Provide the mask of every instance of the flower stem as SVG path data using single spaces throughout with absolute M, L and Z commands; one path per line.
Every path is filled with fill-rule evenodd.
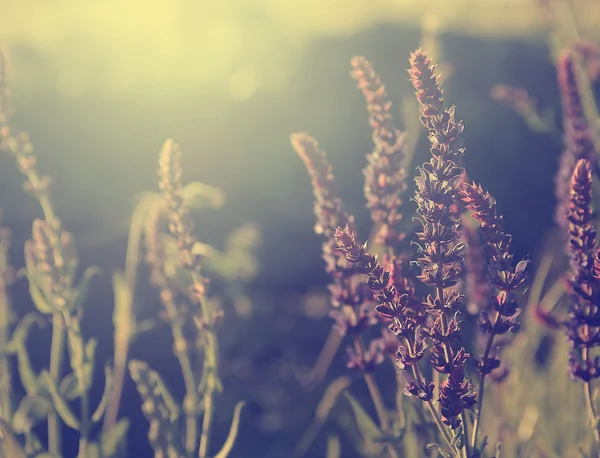
M 191 455 L 195 449 L 197 441 L 197 407 L 198 403 L 197 386 L 194 374 L 187 350 L 187 344 L 183 332 L 176 305 L 172 300 L 168 299 L 163 302 L 171 325 L 176 357 L 180 365 L 184 381 L 186 393 L 186 400 L 184 403 L 184 407 L 186 419 L 185 448 L 186 452 Z
M 480 382 L 478 397 L 477 402 L 478 410 L 473 425 L 472 448 L 475 449 L 477 448 L 478 437 L 480 426 L 481 415 L 484 397 L 486 373 L 482 372 Z M 485 365 L 493 345 L 493 343 L 495 336 L 495 332 L 491 331 L 486 345 L 482 359 L 482 364 Z M 492 329 L 495 329 L 501 315 L 497 311 Z
M 457 453 L 456 447 L 452 443 L 452 439 L 448 433 L 446 428 L 441 419 L 439 412 L 436 410 L 432 400 L 425 401 L 432 416 L 442 436 L 450 450 Z M 424 387 L 423 381 L 423 377 L 417 364 L 412 366 L 413 375 L 417 383 L 420 387 Z
M 366 383 L 378 416 L 381 429 L 384 433 L 389 432 L 390 424 L 390 420 L 380 390 L 373 374 L 369 372 L 364 372 L 364 378 Z M 358 355 L 363 355 L 365 352 L 364 344 L 358 336 L 354 336 L 354 344 Z M 386 448 L 390 457 L 393 458 L 399 458 L 394 448 L 391 444 L 386 444 Z
M 592 427 L 596 446 L 600 446 L 600 433 L 598 427 L 597 415 L 593 400 L 592 391 L 592 387 L 590 381 L 585 383 L 584 391 L 588 413 Z M 582 348 L 582 358 L 586 364 L 589 360 L 589 353 L 587 348 Z
M 209 447 L 210 434 L 212 423 L 214 403 L 213 397 L 219 386 L 218 375 L 218 343 L 212 318 L 211 304 L 206 300 L 200 300 L 202 314 L 202 318 L 205 325 L 206 340 L 206 344 L 204 356 L 204 375 L 206 382 L 204 397 L 204 410 L 199 450 L 198 454 L 199 458 L 207 458 Z M 202 280 L 198 274 L 194 273 L 192 277 L 194 285 L 202 285 Z
M 50 375 L 57 384 L 60 379 L 63 353 L 64 339 L 64 327 L 60 313 L 56 312 L 53 316 L 52 325 L 51 356 L 50 354 Z M 52 455 L 61 455 L 61 435 L 59 419 L 55 412 L 50 412 L 48 416 L 48 452 Z

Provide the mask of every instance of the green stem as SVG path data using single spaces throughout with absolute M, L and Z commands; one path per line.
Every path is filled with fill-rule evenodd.
M 81 408 L 79 449 L 78 458 L 85 458 L 87 454 L 87 448 L 89 436 L 89 416 L 90 418 L 89 409 L 89 397 L 88 388 L 85 383 L 82 372 L 79 377 L 79 386 L 81 391 L 80 404 Z
M 7 250 L 8 248 L 8 240 L 0 240 L 0 336 L 0 346 L 5 347 L 10 339 L 10 327 L 13 320 L 11 306 L 7 291 L 7 285 L 5 281 L 8 268 Z M 10 421 L 12 417 L 11 399 L 12 385 L 12 377 L 7 355 L 1 355 L 0 360 L 0 403 L 1 415 L 6 421 Z
M 478 440 L 478 436 L 480 428 L 481 415 L 484 397 L 485 387 L 485 380 L 486 374 L 482 372 L 481 376 L 477 402 L 478 410 L 473 425 L 472 448 L 476 449 Z M 490 353 L 493 343 L 496 334 L 492 331 L 489 336 L 482 359 L 483 364 L 485 365 Z M 497 311 L 492 329 L 495 329 L 497 323 L 500 315 Z
M 206 382 L 204 397 L 204 410 L 199 450 L 198 454 L 199 458 L 207 458 L 208 454 L 211 428 L 212 424 L 214 403 L 213 398 L 219 384 L 218 377 L 218 341 L 213 326 L 212 313 L 210 303 L 205 300 L 200 300 L 202 317 L 205 327 L 206 344 L 204 356 L 204 375 Z M 194 272 L 191 277 L 195 285 L 201 285 L 202 281 L 198 273 Z
M 117 421 L 125 376 L 129 349 L 131 339 L 131 335 L 125 337 L 119 342 L 115 344 L 113 362 L 113 388 L 112 395 L 107 407 L 104 419 L 103 430 L 108 431 L 114 426 Z M 135 294 L 137 278 L 137 270 L 140 257 L 140 252 L 141 236 L 142 232 L 139 228 L 140 224 L 134 224 L 141 219 L 140 212 L 140 205 L 134 211 L 130 226 L 126 254 L 124 276 L 126 282 L 132 294 Z M 132 322 L 136 322 L 132 312 L 130 318 Z
M 195 450 L 197 439 L 197 409 L 198 403 L 197 386 L 194 374 L 187 350 L 187 344 L 183 332 L 176 305 L 172 300 L 165 300 L 164 304 L 171 326 L 176 356 L 178 360 L 182 373 L 184 381 L 186 393 L 186 400 L 184 403 L 184 409 L 186 417 L 186 423 L 185 446 L 186 452 L 191 456 Z
M 468 427 L 467 416 L 465 410 L 462 411 L 461 417 L 463 425 L 463 440 L 464 440 L 463 444 L 462 452 L 464 452 L 465 458 L 470 458 L 471 456 L 471 449 L 469 445 L 469 440 Z
M 363 373 L 371 398 L 376 410 L 381 429 L 385 433 L 389 432 L 390 422 L 389 416 L 380 390 L 373 374 L 368 372 Z M 354 336 L 354 343 L 358 356 L 364 355 L 365 351 L 364 344 L 358 336 Z M 386 448 L 391 458 L 397 458 L 398 456 L 395 450 L 391 444 L 386 444 Z
M 599 426 L 597 420 L 597 415 L 593 400 L 591 383 L 589 381 L 585 383 L 584 391 L 589 418 L 592 426 L 596 448 L 600 446 L 600 437 Z M 587 348 L 582 348 L 582 358 L 584 362 L 589 363 L 589 353 Z
M 216 370 L 217 372 L 216 355 L 218 350 L 216 336 L 213 330 L 209 330 L 206 335 L 207 341 L 207 346 L 205 356 L 204 368 L 206 376 L 206 390 L 204 396 L 204 411 L 199 451 L 199 458 L 206 458 L 208 455 L 210 435 L 213 415 L 213 398 L 217 387 Z
M 50 374 L 53 380 L 57 383 L 60 381 L 63 352 L 64 340 L 64 328 L 62 318 L 60 313 L 54 313 L 53 318 L 50 363 Z M 51 412 L 48 416 L 48 450 L 51 455 L 61 455 L 61 435 L 59 419 L 55 412 Z
M 441 419 L 439 412 L 436 410 L 432 400 L 425 401 L 432 416 L 444 440 L 451 451 L 457 453 L 456 447 L 452 445 L 452 439 L 449 434 L 446 428 Z M 416 382 L 420 388 L 424 387 L 423 377 L 418 366 L 416 365 L 412 365 L 413 376 L 414 376 Z

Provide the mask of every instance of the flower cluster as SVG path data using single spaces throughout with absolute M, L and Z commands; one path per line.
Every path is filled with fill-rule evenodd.
M 590 161 L 591 168 L 597 173 L 598 169 L 595 132 L 587 117 L 582 97 L 581 85 L 579 79 L 579 67 L 575 58 L 571 52 L 565 52 L 560 57 L 557 63 L 558 79 L 562 98 L 564 133 L 564 150 L 560 158 L 560 164 L 558 173 L 555 179 L 555 192 L 557 203 L 555 218 L 557 225 L 565 231 L 569 225 L 566 217 L 570 203 L 571 176 L 578 160 L 584 158 Z
M 598 261 L 597 233 L 593 223 L 593 215 L 591 206 L 592 192 L 592 179 L 590 162 L 584 159 L 580 159 L 575 166 L 571 182 L 570 204 L 567 215 L 569 235 L 569 246 L 571 258 L 571 270 L 570 283 L 572 290 L 572 303 L 567 324 L 567 336 L 573 348 L 569 363 L 571 376 L 587 382 L 600 376 L 600 357 L 592 361 L 589 354 L 589 350 L 600 345 L 600 275 L 597 269 L 600 265 Z
M 407 174 L 404 168 L 404 162 L 406 157 L 405 148 L 405 139 L 406 135 L 395 126 L 393 117 L 390 112 L 392 105 L 387 96 L 385 88 L 370 62 L 363 57 L 357 56 L 351 60 L 352 71 L 351 75 L 357 80 L 359 88 L 366 99 L 369 121 L 373 131 L 372 136 L 374 147 L 373 151 L 367 155 L 368 166 L 363 171 L 365 178 L 365 195 L 372 219 L 377 231 L 374 237 L 374 242 L 390 247 L 395 247 L 399 241 L 403 239 L 404 235 L 398 227 L 403 217 L 399 210 L 402 204 L 401 195 L 406 189 L 406 180 Z
M 423 331 L 420 325 L 420 317 L 409 307 L 410 299 L 409 294 L 397 289 L 393 282 L 391 273 L 383 268 L 375 255 L 367 253 L 365 246 L 358 243 L 353 233 L 347 225 L 344 229 L 337 228 L 335 236 L 339 249 L 344 252 L 346 259 L 354 265 L 358 271 L 367 277 L 366 284 L 374 292 L 374 297 L 377 302 L 375 309 L 383 321 L 389 323 L 389 329 L 404 343 L 398 347 L 397 356 L 400 369 L 416 366 L 423 357 L 427 348 Z M 405 373 L 407 381 L 406 392 L 427 401 L 433 398 L 433 384 L 424 382 L 420 376 L 414 381 Z
M 471 210 L 473 218 L 479 222 L 479 230 L 483 236 L 485 242 L 482 249 L 488 264 L 488 274 L 490 282 L 498 291 L 492 300 L 493 310 L 483 310 L 481 316 L 481 330 L 489 335 L 490 339 L 482 360 L 477 366 L 482 374 L 487 374 L 500 366 L 500 361 L 489 356 L 494 336 L 504 334 L 509 331 L 518 331 L 517 319 L 521 311 L 516 300 L 515 291 L 526 281 L 526 269 L 529 261 L 521 260 L 513 267 L 513 257 L 510 252 L 512 237 L 502 231 L 502 216 L 498 214 L 495 203 L 489 194 L 482 189 L 480 185 L 474 184 L 464 184 L 461 195 L 467 209 Z M 496 316 L 491 317 L 490 313 Z
M 423 283 L 434 289 L 435 294 L 430 294 L 424 302 L 425 309 L 436 319 L 428 332 L 433 342 L 430 361 L 433 368 L 443 374 L 448 374 L 448 379 L 442 382 L 441 409 L 444 422 L 453 429 L 460 427 L 462 410 L 472 408 L 475 403 L 475 393 L 471 391 L 471 385 L 465 378 L 464 365 L 469 355 L 462 347 L 455 351 L 453 344 L 459 337 L 460 329 L 457 314 L 463 307 L 464 296 L 454 288 L 460 279 L 464 262 L 464 243 L 458 242 L 460 235 L 460 218 L 456 210 L 459 192 L 463 183 L 463 158 L 465 151 L 462 140 L 463 124 L 455 120 L 454 108 L 444 109 L 443 94 L 430 59 L 421 51 L 417 50 L 411 54 L 409 72 L 421 109 L 421 121 L 428 130 L 432 158 L 418 169 L 420 174 L 415 179 L 417 187 L 415 196 L 418 218 L 424 229 L 416 234 L 420 242 L 417 263 L 422 271 L 418 277 Z
M 325 153 L 314 138 L 302 132 L 291 135 L 292 146 L 303 161 L 312 180 L 313 191 L 315 196 L 314 212 L 316 217 L 315 233 L 323 235 L 322 251 L 326 272 L 333 278 L 329 287 L 334 308 L 329 315 L 335 320 L 334 329 L 341 335 L 349 334 L 356 338 L 367 328 L 378 323 L 372 308 L 367 305 L 370 298 L 361 277 L 353 265 L 346 260 L 342 252 L 338 249 L 334 235 L 337 227 L 342 226 L 353 227 L 354 218 L 344 210 L 341 198 L 337 195 L 332 168 Z M 349 367 L 369 371 L 381 360 L 374 347 L 372 352 L 349 350 L 350 359 Z

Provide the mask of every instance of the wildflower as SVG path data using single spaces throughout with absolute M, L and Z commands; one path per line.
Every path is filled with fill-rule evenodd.
M 338 250 L 335 238 L 335 231 L 338 226 L 346 226 L 353 227 L 354 218 L 344 211 L 342 201 L 338 196 L 334 186 L 334 177 L 325 153 L 314 139 L 305 133 L 296 133 L 291 136 L 292 145 L 305 164 L 311 178 L 315 197 L 314 211 L 316 218 L 315 233 L 323 235 L 324 239 L 322 249 L 326 272 L 331 275 L 332 279 L 329 289 L 332 295 L 332 303 L 335 308 L 346 308 L 333 314 L 336 323 L 336 329 L 344 333 L 349 329 L 354 328 L 358 323 L 373 324 L 372 320 L 363 321 L 360 315 L 360 307 L 367 298 L 365 289 L 362 284 L 362 280 L 353 267 L 345 258 L 342 252 Z
M 479 222 L 479 230 L 483 235 L 485 243 L 482 249 L 488 263 L 488 275 L 491 285 L 498 290 L 493 300 L 493 311 L 495 316 L 493 320 L 489 317 L 491 310 L 485 310 L 481 316 L 481 327 L 482 331 L 489 334 L 492 342 L 495 335 L 502 335 L 509 331 L 517 331 L 519 325 L 517 320 L 521 311 L 516 300 L 515 291 L 526 281 L 526 269 L 529 261 L 522 260 L 513 267 L 513 257 L 510 251 L 512 238 L 502 230 L 502 216 L 498 214 L 496 204 L 488 193 L 483 191 L 480 185 L 474 183 L 464 185 L 461 195 L 467 209 L 471 210 L 473 218 Z M 498 361 L 488 361 L 489 348 L 478 366 L 482 374 L 487 374 L 500 365 Z
M 555 193 L 557 200 L 555 219 L 558 226 L 566 230 L 569 224 L 566 218 L 570 200 L 571 178 L 576 164 L 579 159 L 584 158 L 590 160 L 590 167 L 598 173 L 598 165 L 596 157 L 595 133 L 585 113 L 580 84 L 578 80 L 578 66 L 571 53 L 567 52 L 559 57 L 557 64 L 559 86 L 562 96 L 564 132 L 564 150 L 560 158 L 560 164 L 558 173 L 555 179 Z
M 460 220 L 456 207 L 464 171 L 462 165 L 465 152 L 462 139 L 463 124 L 455 120 L 454 106 L 445 110 L 442 91 L 431 61 L 420 49 L 411 54 L 409 72 L 421 109 L 421 120 L 427 129 L 432 158 L 419 168 L 419 174 L 415 179 L 417 187 L 415 196 L 418 218 L 424 229 L 416 234 L 420 242 L 417 263 L 422 272 L 418 277 L 424 284 L 435 289 L 435 295 L 429 295 L 424 302 L 427 312 L 436 318 L 429 332 L 433 341 L 430 362 L 437 371 L 449 374 L 448 379 L 442 382 L 440 402 L 444 422 L 455 430 L 461 423 L 460 417 L 463 408 L 470 409 L 475 403 L 465 401 L 476 395 L 471 390 L 471 384 L 466 380 L 463 366 L 468 356 L 463 347 L 455 352 L 451 344 L 459 338 L 460 326 L 455 314 L 463 307 L 464 296 L 453 288 L 459 281 L 464 263 L 464 243 L 458 242 L 460 235 Z
M 597 269 L 597 234 L 593 222 L 593 214 L 591 206 L 592 196 L 592 187 L 591 166 L 588 160 L 580 159 L 575 166 L 571 182 L 570 202 L 567 217 L 569 224 L 569 244 L 571 259 L 571 271 L 570 282 L 572 289 L 572 301 L 567 324 L 567 336 L 573 348 L 569 362 L 571 376 L 582 380 L 586 382 L 600 375 L 600 360 L 597 358 L 592 361 L 589 355 L 589 350 L 600 345 L 600 286 Z
M 443 422 L 453 429 L 457 429 L 461 423 L 460 416 L 463 410 L 472 409 L 476 403 L 476 394 L 471 389 L 470 383 L 465 378 L 465 371 L 462 365 L 454 368 L 446 380 L 442 381 L 440 389 L 440 401 L 442 418 Z
M 366 100 L 370 124 L 373 130 L 372 137 L 374 144 L 374 149 L 367 157 L 368 165 L 363 171 L 365 178 L 365 195 L 372 219 L 377 231 L 374 237 L 374 241 L 388 247 L 393 247 L 405 237 L 398 227 L 402 219 L 402 215 L 399 211 L 402 204 L 401 195 L 406 189 L 406 180 L 407 174 L 404 168 L 405 152 L 405 139 L 406 135 L 395 126 L 393 117 L 390 112 L 392 104 L 388 101 L 385 88 L 370 62 L 364 58 L 358 56 L 353 58 L 351 62 L 352 70 L 351 75 L 357 80 L 359 88 L 362 92 Z
M 358 370 L 364 373 L 368 373 L 373 372 L 378 365 L 382 363 L 384 359 L 384 355 L 380 340 L 372 340 L 368 348 L 363 351 L 362 349 L 356 350 L 350 347 L 347 348 L 349 359 L 346 366 L 350 369 Z
M 337 228 L 335 236 L 339 248 L 344 254 L 347 260 L 354 265 L 357 271 L 367 276 L 366 284 L 373 292 L 374 299 L 379 303 L 375 308 L 376 312 L 385 320 L 391 323 L 389 327 L 396 336 L 408 337 L 416 331 L 418 324 L 409 314 L 405 314 L 409 299 L 407 294 L 400 294 L 394 285 L 390 284 L 390 272 L 385 270 L 379 263 L 375 255 L 367 253 L 364 245 L 359 245 L 354 234 L 348 226 L 343 229 Z

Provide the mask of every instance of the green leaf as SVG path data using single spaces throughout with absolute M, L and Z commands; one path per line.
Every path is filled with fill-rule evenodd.
M 357 426 L 363 438 L 372 442 L 376 442 L 380 441 L 383 435 L 380 429 L 366 412 L 358 401 L 347 391 L 344 394 L 348 401 L 353 411 Z
M 29 433 L 35 424 L 47 417 L 49 413 L 53 411 L 53 405 L 49 394 L 44 391 L 44 392 L 32 396 L 28 395 L 22 398 L 17 408 L 12 417 L 11 426 L 16 433 Z
M 74 372 L 71 372 L 64 377 L 59 384 L 58 391 L 62 397 L 69 401 L 73 400 L 77 398 L 81 395 L 78 381 L 76 376 Z
M 328 438 L 327 447 L 326 458 L 342 458 L 341 451 L 341 444 L 338 435 L 329 435 Z
M 4 420 L 0 419 L 0 449 L 2 453 L 3 458 L 27 458 L 27 455 L 22 447 L 15 437 L 10 427 Z
M 238 433 L 240 418 L 241 411 L 246 402 L 241 401 L 236 404 L 234 411 L 233 417 L 229 432 L 226 440 L 223 446 L 220 451 L 216 454 L 214 458 L 224 458 L 228 457 L 234 445 L 236 437 Z
M 36 284 L 35 277 L 30 273 L 25 273 L 29 283 L 29 289 L 30 295 L 33 301 L 35 306 L 40 313 L 48 315 L 48 314 L 52 314 L 54 310 L 47 300 L 40 287 Z
M 47 384 L 47 386 L 53 401 L 54 407 L 61 418 L 62 418 L 66 425 L 73 429 L 79 430 L 79 421 L 72 411 L 64 397 L 62 397 L 58 391 L 56 384 L 48 372 L 45 371 L 41 373 Z
M 82 277 L 75 289 L 75 295 L 72 302 L 72 309 L 76 310 L 82 307 L 87 298 L 92 278 L 97 275 L 101 274 L 101 269 L 92 266 L 87 268 L 84 272 Z
M 101 446 L 102 456 L 106 458 L 114 456 L 118 451 L 120 445 L 124 444 L 129 427 L 129 419 L 121 419 L 108 431 L 103 432 L 100 440 Z
M 44 322 L 39 315 L 32 313 L 28 313 L 20 320 L 12 334 L 11 340 L 3 351 L 9 354 L 14 354 L 18 352 L 19 348 L 24 347 L 27 339 L 31 331 L 32 326 L 36 324 L 40 327 L 44 325 Z
M 182 189 L 180 194 L 186 205 L 193 209 L 218 208 L 224 204 L 225 198 L 223 191 L 218 188 L 199 182 L 191 182 Z
M 83 370 L 81 371 L 83 378 L 84 385 L 88 391 L 92 384 L 93 373 L 94 369 L 95 350 L 97 346 L 97 339 L 90 339 L 85 346 L 83 354 L 78 354 L 79 356 L 72 358 L 72 367 L 82 364 Z M 70 401 L 81 396 L 81 387 L 78 378 L 79 366 L 70 373 L 65 376 L 61 381 L 58 387 L 58 392 L 65 400 Z M 79 339 L 74 339 L 72 345 Z M 72 347 L 72 350 L 79 351 Z
M 133 309 L 133 293 L 123 274 L 119 272 L 114 272 L 113 277 L 114 311 L 113 316 L 113 322 L 115 330 L 115 345 L 122 345 L 128 342 L 134 330 Z
M 114 381 L 111 367 L 107 365 L 105 368 L 105 385 L 102 397 L 96 409 L 91 418 L 92 421 L 96 423 L 100 421 L 109 402 L 113 387 L 113 381 Z
M 85 356 L 83 372 L 84 377 L 85 385 L 88 389 L 92 386 L 94 367 L 95 359 L 95 353 L 97 346 L 97 339 L 91 338 L 85 345 Z
M 199 255 L 203 257 L 212 258 L 217 258 L 222 255 L 215 248 L 210 245 L 200 242 L 196 242 L 192 248 L 192 254 Z
M 17 354 L 18 371 L 20 380 L 28 395 L 33 396 L 38 392 L 39 388 L 38 379 L 35 374 L 30 361 L 27 349 L 25 347 L 21 347 Z

